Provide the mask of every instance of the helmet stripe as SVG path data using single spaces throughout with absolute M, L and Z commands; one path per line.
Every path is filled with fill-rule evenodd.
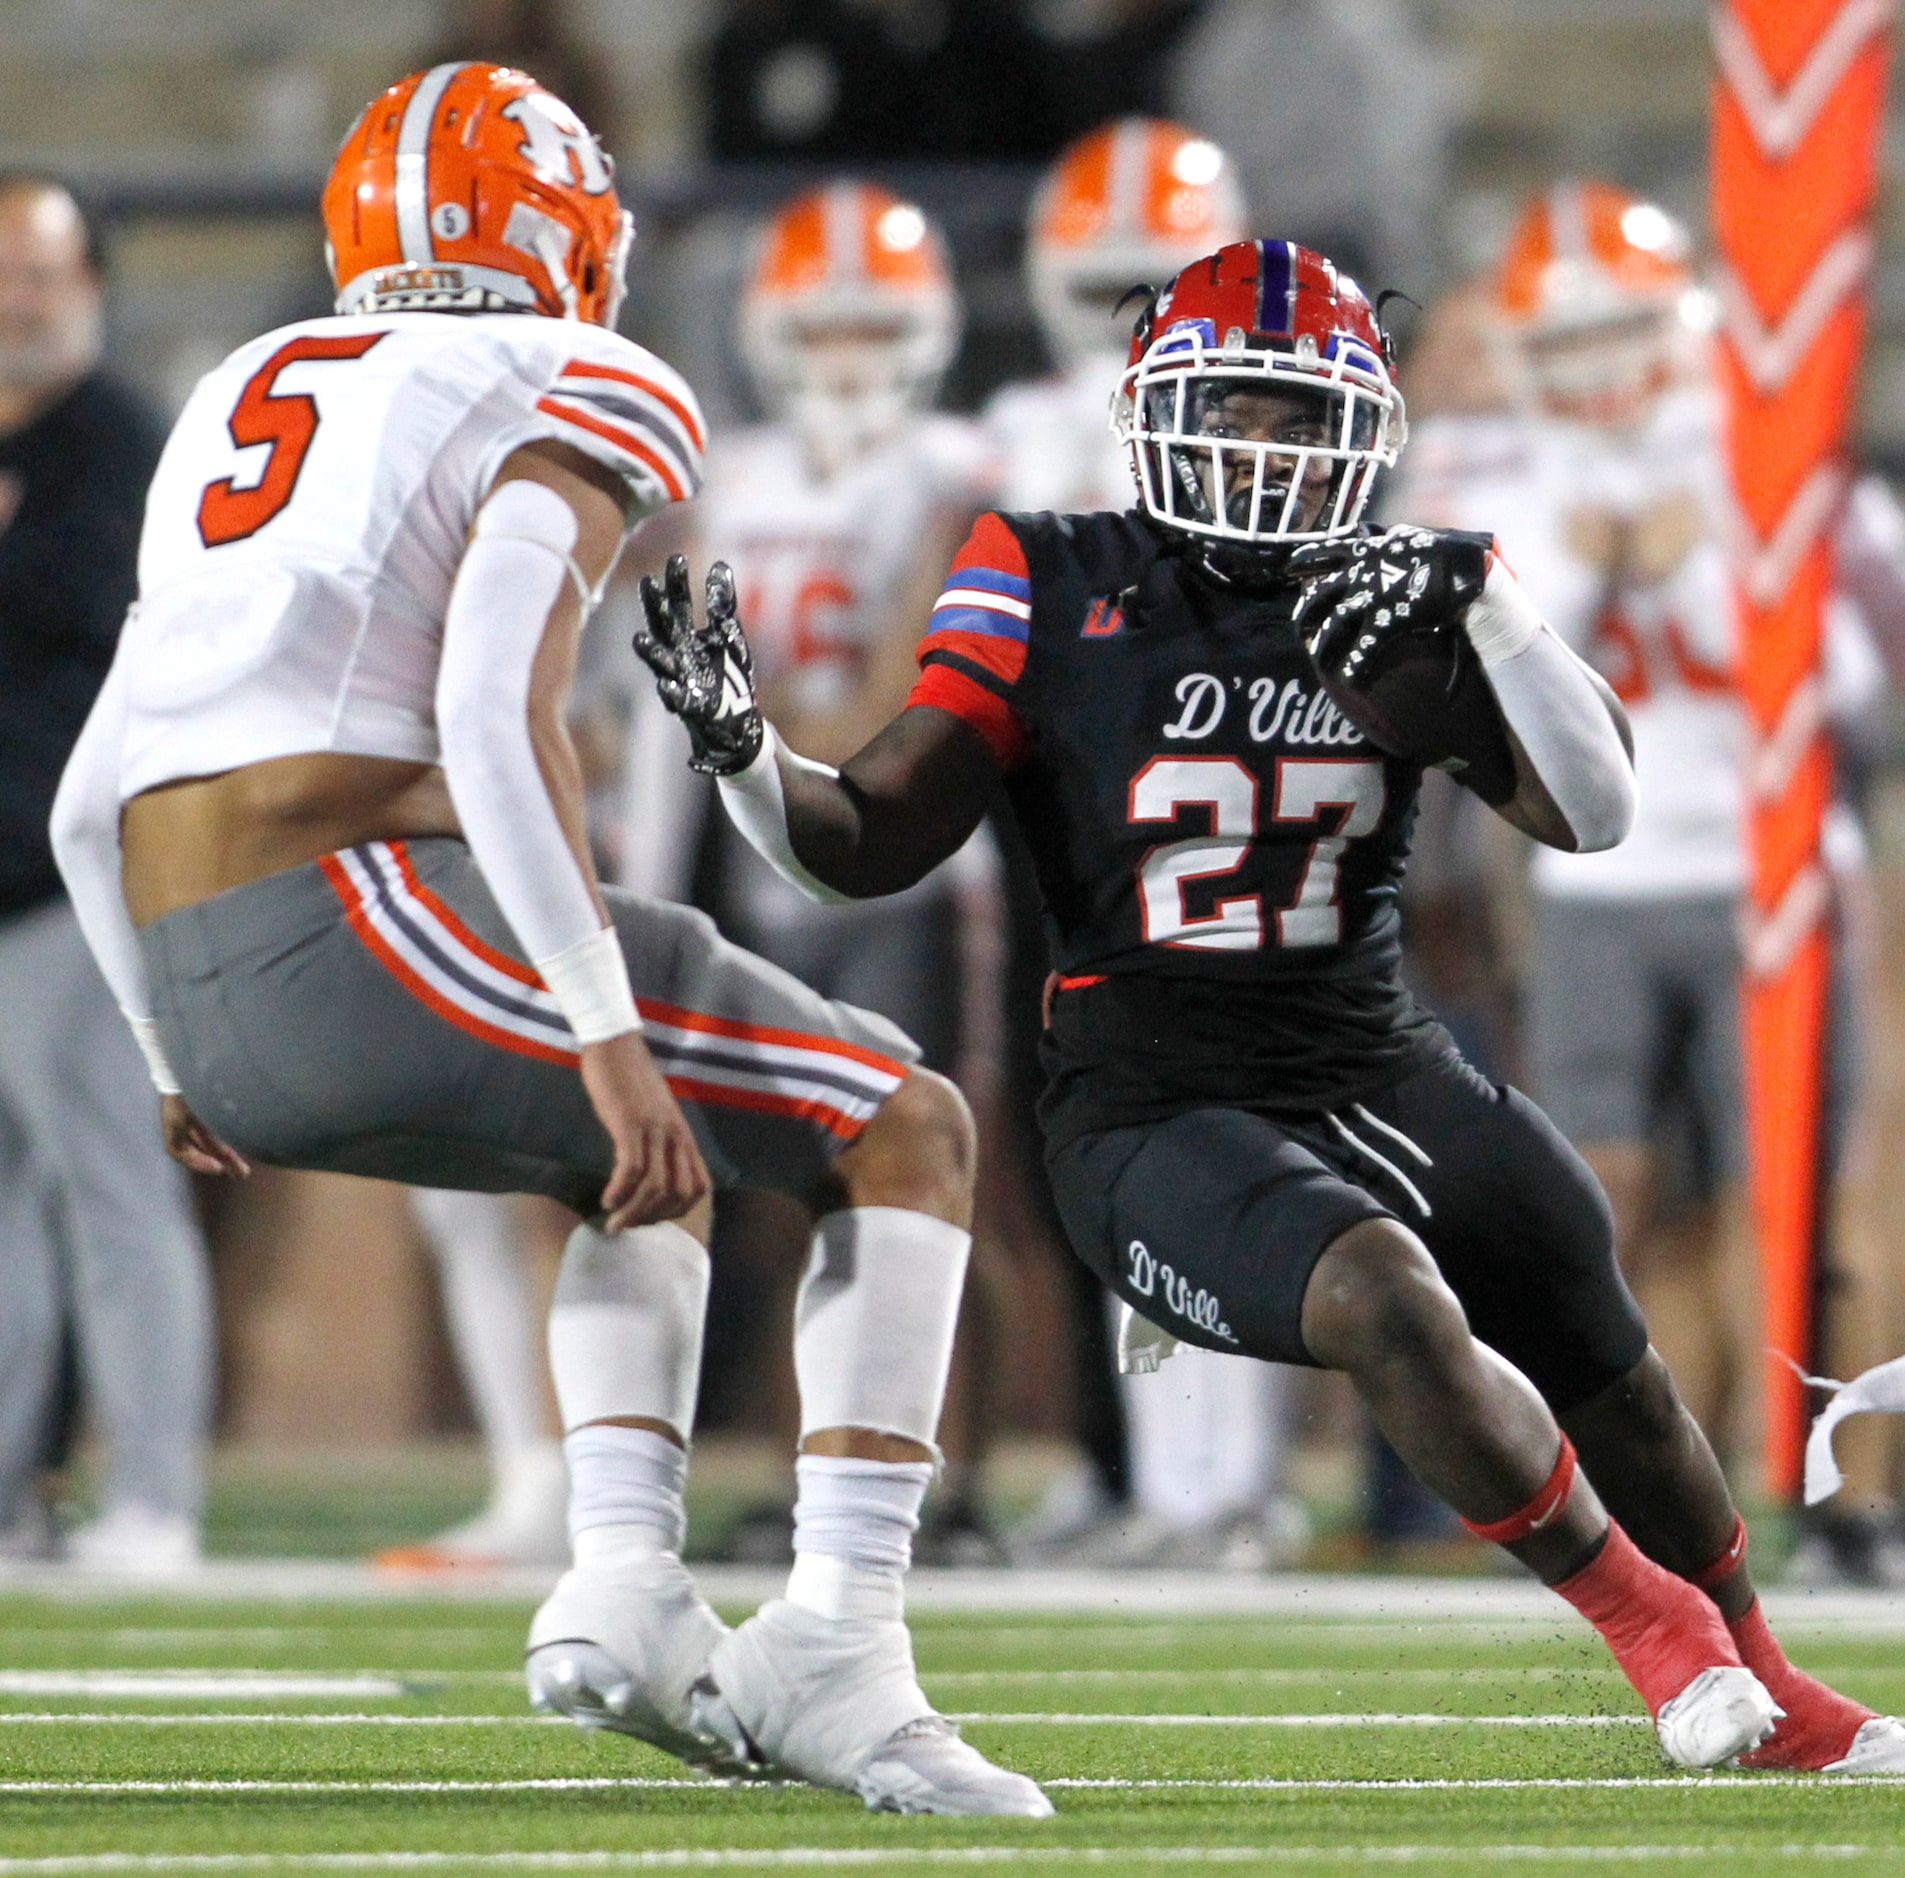
M 824 219 L 827 266 L 826 285 L 831 286 L 863 280 L 866 276 L 867 243 L 866 210 L 861 189 L 851 182 L 836 182 L 828 187 L 824 200 Z
M 437 109 L 451 81 L 466 65 L 462 61 L 436 65 L 424 74 L 407 105 L 399 132 L 395 169 L 394 199 L 402 256 L 408 264 L 428 263 L 435 259 L 429 224 L 428 177 L 428 147 Z
M 1148 119 L 1130 118 L 1119 121 L 1115 128 L 1109 155 L 1106 188 L 1106 235 L 1130 237 L 1143 234 L 1147 191 L 1147 156 L 1154 129 Z
M 1593 258 L 1588 228 L 1587 207 L 1583 192 L 1577 183 L 1567 182 L 1556 185 L 1551 194 L 1549 203 L 1551 244 L 1555 258 L 1586 260 Z
M 1257 298 L 1257 330 L 1269 334 L 1286 335 L 1294 333 L 1294 297 L 1295 275 L 1291 245 L 1284 241 L 1258 240 L 1260 258 Z

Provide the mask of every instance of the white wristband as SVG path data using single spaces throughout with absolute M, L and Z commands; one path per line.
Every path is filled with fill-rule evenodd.
M 636 1008 L 619 939 L 613 926 L 607 926 L 557 954 L 532 961 L 580 1044 L 588 1045 L 643 1028 Z
M 1483 667 L 1498 665 L 1524 651 L 1542 631 L 1544 622 L 1539 610 L 1497 557 L 1491 555 L 1483 590 L 1469 606 L 1462 623 Z
M 179 1083 L 166 1058 L 159 1040 L 155 1021 L 149 1017 L 141 1017 L 123 1012 L 145 1061 L 153 1086 L 162 1095 L 176 1095 L 182 1093 Z

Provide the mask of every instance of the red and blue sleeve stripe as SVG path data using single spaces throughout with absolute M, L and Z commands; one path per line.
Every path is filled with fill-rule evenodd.
M 919 652 L 923 662 L 929 653 L 942 649 L 958 651 L 1009 683 L 1015 683 L 1023 670 L 1030 630 L 1031 586 L 1028 567 L 1020 541 L 996 514 L 981 515 L 953 563 Z
M 1005 769 L 1023 760 L 1029 739 L 1010 698 L 1026 664 L 1031 620 L 1031 583 L 1023 546 L 997 514 L 982 515 L 956 556 L 918 652 L 922 675 L 909 702 L 946 709 L 961 717 L 984 737 Z

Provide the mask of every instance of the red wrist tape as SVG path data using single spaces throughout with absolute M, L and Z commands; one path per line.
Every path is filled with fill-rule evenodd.
M 1714 1561 L 1700 1571 L 1690 1575 L 1690 1581 L 1703 1591 L 1712 1591 L 1738 1570 L 1745 1560 L 1748 1544 L 1748 1534 L 1743 1519 L 1737 1516 L 1734 1530 L 1725 1548 Z
M 1463 1519 L 1462 1523 L 1478 1538 L 1493 1544 L 1512 1545 L 1543 1529 L 1559 1514 L 1569 1495 L 1577 1470 L 1576 1451 L 1564 1433 L 1559 1454 L 1549 1478 L 1536 1495 L 1519 1510 L 1498 1521 L 1481 1523 Z

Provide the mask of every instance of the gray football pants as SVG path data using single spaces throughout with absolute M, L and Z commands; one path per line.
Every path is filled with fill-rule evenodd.
M 74 1325 L 84 1398 L 106 1449 L 105 1505 L 134 1502 L 157 1511 L 198 1516 L 203 1500 L 203 1457 L 212 1396 L 212 1321 L 208 1272 L 182 1173 L 162 1152 L 157 1102 L 140 1056 L 64 900 L 0 922 L 0 1527 L 12 1522 L 39 1463 L 53 1405 L 65 1321 Z

